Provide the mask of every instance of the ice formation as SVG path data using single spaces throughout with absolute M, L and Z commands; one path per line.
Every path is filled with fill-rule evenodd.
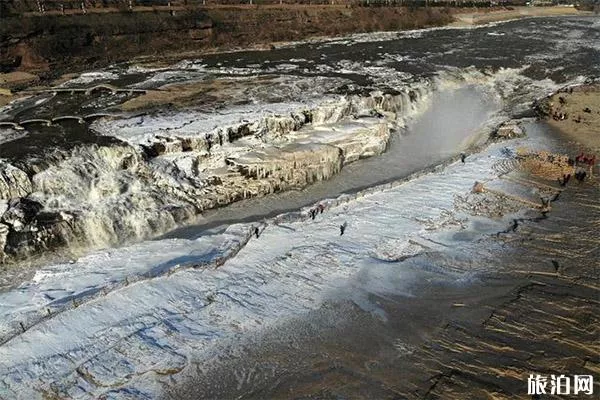
M 224 79 L 233 83 L 218 90 L 228 93 L 225 99 L 235 99 L 237 89 L 250 101 L 204 110 L 169 111 L 145 115 L 98 119 L 91 127 L 96 133 L 112 140 L 110 144 L 80 145 L 68 150 L 54 150 L 44 155 L 23 160 L 0 160 L 0 200 L 4 211 L 0 217 L 0 253 L 3 260 L 22 259 L 49 249 L 67 248 L 76 255 L 89 248 L 100 248 L 151 237 L 171 229 L 203 211 L 239 200 L 302 187 L 317 181 L 330 178 L 350 162 L 381 154 L 396 131 L 406 126 L 407 121 L 426 110 L 435 92 L 473 85 L 486 88 L 511 104 L 529 104 L 531 97 L 543 95 L 556 86 L 553 82 L 532 80 L 521 75 L 522 69 L 503 68 L 487 72 L 472 68 L 448 68 L 429 78 L 415 78 L 386 67 L 368 65 L 342 60 L 336 66 L 373 74 L 376 90 L 362 91 L 355 87 L 357 94 L 336 95 L 311 88 L 311 84 L 322 85 L 326 91 L 346 81 L 342 79 L 284 77 L 264 79 L 254 86 L 246 75 Z M 519 111 L 506 106 L 507 115 Z M 148 81 L 161 78 L 163 71 Z M 306 91 L 312 93 L 305 98 L 300 95 Z M 507 127 L 498 132 L 508 134 Z M 198 72 L 206 72 L 202 65 Z M 282 88 L 290 88 L 288 95 Z
M 179 113 L 171 117 L 151 116 L 100 120 L 93 126 L 96 131 L 122 139 L 120 144 L 78 146 L 69 150 L 56 150 L 33 163 L 0 161 L 0 199 L 5 201 L 5 209 L 0 219 L 0 238 L 2 259 L 21 259 L 49 249 L 64 247 L 75 253 L 80 249 L 105 247 L 145 238 L 167 231 L 200 212 L 242 199 L 305 186 L 313 182 L 329 178 L 350 162 L 380 154 L 385 151 L 393 130 L 424 107 L 430 88 L 416 88 L 394 95 L 374 92 L 367 96 L 345 96 L 327 99 L 310 108 L 299 108 L 299 104 L 276 105 L 270 108 L 281 113 L 263 109 L 262 113 L 249 106 L 234 107 L 226 114 Z

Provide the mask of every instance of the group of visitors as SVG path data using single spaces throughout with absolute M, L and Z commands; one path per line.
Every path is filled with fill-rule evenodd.
M 323 204 L 319 204 L 318 206 L 310 210 L 309 213 L 311 217 L 312 220 L 316 220 L 315 219 L 318 214 L 323 214 L 325 207 Z M 345 231 L 347 226 L 347 222 L 344 222 L 343 224 L 339 226 L 340 232 L 340 236 L 344 234 Z M 258 239 L 260 235 L 260 232 L 259 227 L 255 227 L 254 230 L 254 234 Z
M 310 210 L 311 219 L 313 220 L 315 219 L 317 214 L 323 214 L 325 207 L 321 204 L 320 203 L 317 207 Z

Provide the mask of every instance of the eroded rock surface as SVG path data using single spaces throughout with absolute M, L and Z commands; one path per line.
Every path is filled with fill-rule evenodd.
M 394 126 L 400 126 L 404 122 L 397 116 L 409 114 L 427 93 L 413 91 L 394 95 L 375 92 L 366 97 L 356 96 L 343 97 L 336 102 L 329 100 L 316 107 L 283 114 L 265 114 L 224 126 L 196 125 L 194 120 L 187 122 L 168 121 L 169 128 L 155 129 L 151 123 L 138 118 L 102 121 L 94 127 L 100 132 L 114 133 L 121 140 L 105 144 L 80 145 L 69 149 L 56 149 L 27 161 L 0 161 L 0 197 L 5 203 L 1 221 L 3 225 L 2 256 L 4 260 L 24 258 L 46 250 L 64 247 L 71 250 L 116 245 L 129 240 L 146 238 L 172 229 L 178 224 L 205 210 L 225 205 L 238 200 L 306 186 L 311 183 L 330 178 L 347 164 L 363 158 L 379 155 L 386 150 Z M 138 135 L 140 123 L 144 130 Z

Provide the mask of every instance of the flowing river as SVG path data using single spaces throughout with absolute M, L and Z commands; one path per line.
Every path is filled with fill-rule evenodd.
M 525 281 L 505 272 L 532 268 L 533 263 L 548 263 L 546 238 L 569 230 L 585 237 L 595 230 L 583 221 L 598 221 L 598 206 L 585 215 L 579 209 L 598 202 L 598 187 L 582 186 L 560 197 L 582 207 L 561 209 L 542 220 L 536 208 L 512 202 L 485 205 L 487 212 L 472 212 L 472 186 L 476 181 L 534 203 L 540 199 L 536 191 L 511 184 L 501 177 L 515 168 L 514 156 L 520 147 L 575 152 L 548 125 L 535 119 L 532 103 L 562 87 L 591 82 L 600 78 L 600 21 L 599 17 L 529 18 L 473 28 L 449 28 L 366 34 L 287 45 L 271 50 L 216 54 L 167 66 L 124 64 L 89 73 L 0 109 L 0 262 L 0 398 L 104 398 L 108 399 L 175 398 L 350 398 L 422 398 L 433 392 L 440 379 L 451 377 L 438 364 L 456 362 L 429 342 L 449 320 L 460 326 L 482 318 Z M 513 393 L 523 381 L 500 379 L 499 384 L 474 380 L 476 363 L 465 350 L 461 377 L 484 393 Z M 574 245 L 590 256 L 577 266 L 591 272 L 598 255 L 592 241 L 573 244 L 568 237 L 554 246 L 558 258 Z M 507 121 L 527 134 L 507 141 L 487 141 L 491 134 Z M 516 245 L 518 233 L 506 231 L 517 219 L 538 246 Z M 311 216 L 309 211 L 320 203 L 326 210 Z M 467 162 L 456 161 L 463 151 Z

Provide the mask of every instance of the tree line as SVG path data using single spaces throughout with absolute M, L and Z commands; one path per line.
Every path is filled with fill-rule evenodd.
M 133 11 L 137 8 L 180 9 L 207 6 L 230 5 L 287 5 L 292 4 L 303 5 L 340 5 L 366 7 L 398 6 L 415 7 L 479 7 L 521 5 L 525 4 L 527 0 L 0 0 L 0 17 L 29 13 L 72 13 L 76 12 L 83 13 L 94 11 L 105 10 Z

